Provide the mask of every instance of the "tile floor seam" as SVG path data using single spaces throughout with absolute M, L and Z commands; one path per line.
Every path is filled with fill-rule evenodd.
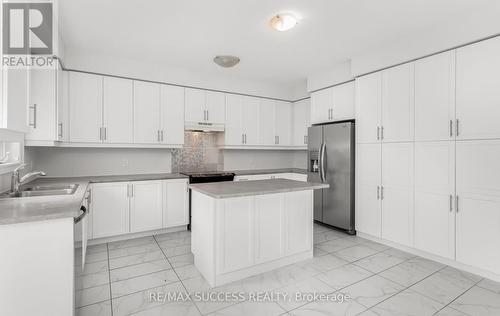
M 111 316 L 113 316 L 113 302 L 111 286 L 111 275 L 110 266 L 109 249 L 109 245 L 110 244 L 106 243 L 106 247 L 108 256 L 108 276 L 110 297 L 110 302 Z
M 459 298 L 465 294 L 469 291 L 484 279 L 484 278 L 481 277 L 480 280 L 475 283 L 470 287 L 462 293 L 456 297 L 447 304 L 440 310 L 438 312 L 447 307 L 452 308 L 452 309 L 457 310 L 458 309 L 451 307 L 453 306 L 448 306 L 450 305 Z M 469 315 L 469 314 L 459 310 L 458 311 L 463 313 L 467 315 Z
M 397 265 L 391 267 L 385 270 L 381 271 L 377 273 L 376 274 L 385 279 L 395 283 L 402 286 L 406 288 L 406 289 L 411 287 L 424 280 L 448 267 L 449 266 L 445 265 L 437 270 L 428 275 L 421 279 L 413 283 L 408 286 L 401 284 L 386 277 L 380 274 L 390 269 L 398 266 L 401 264 L 405 263 L 407 261 L 404 261 Z

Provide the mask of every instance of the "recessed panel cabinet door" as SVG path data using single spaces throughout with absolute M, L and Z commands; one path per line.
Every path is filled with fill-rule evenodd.
M 230 198 L 221 200 L 222 208 L 218 210 L 217 223 L 216 235 L 218 248 L 217 254 L 219 266 L 216 268 L 219 273 L 234 271 L 254 264 L 254 248 L 255 242 L 254 233 L 254 197 L 239 197 L 237 198 Z
M 291 130 L 292 110 L 290 102 L 280 101 L 276 101 L 276 106 L 275 125 L 277 140 L 277 145 L 284 146 L 291 146 Z
M 356 141 L 360 143 L 371 143 L 380 141 L 381 109 L 381 73 L 379 72 L 357 78 L 356 81 Z
M 160 85 L 160 105 L 161 103 L 160 112 L 161 130 L 163 131 L 162 144 L 173 144 L 180 145 L 184 144 L 184 117 L 185 113 L 184 106 L 184 97 L 185 89 L 181 87 L 165 85 Z
M 382 109 L 381 113 L 382 121 L 381 139 L 385 142 L 410 141 L 414 141 L 414 63 L 410 63 L 388 69 L 382 72 Z
M 206 121 L 216 124 L 224 124 L 225 118 L 225 100 L 226 96 L 225 93 L 212 91 L 206 91 L 206 104 L 207 116 Z
M 162 181 L 137 181 L 130 184 L 131 186 L 130 213 L 130 226 L 131 232 L 138 232 L 158 229 L 162 228 Z
M 310 250 L 312 250 L 312 227 L 311 223 L 313 222 L 313 191 L 311 190 L 305 191 L 289 192 L 284 194 L 285 204 L 285 229 L 286 233 L 285 254 L 290 255 Z
M 267 99 L 260 99 L 260 108 L 259 112 L 260 116 L 259 120 L 260 128 L 260 145 L 277 145 L 276 130 L 276 101 Z
M 373 144 L 356 144 L 356 203 L 355 220 L 356 230 L 377 237 L 381 237 L 381 211 L 380 196 L 381 174 L 381 144 L 377 143 Z
M 224 135 L 225 139 L 225 145 L 243 145 L 244 141 L 243 130 L 243 97 L 239 95 L 228 94 L 226 101 L 226 112 L 225 131 Z
M 260 102 L 259 98 L 253 97 L 249 97 L 243 96 L 243 122 L 245 137 L 245 145 L 259 145 L 260 137 L 259 108 Z
M 455 212 L 454 207 L 455 185 L 455 141 L 446 141 L 442 142 L 415 142 L 415 247 L 433 254 L 452 259 L 455 259 Z
M 333 95 L 333 88 L 329 88 L 321 90 L 311 93 L 311 121 L 313 124 L 317 123 L 328 122 L 331 118 L 331 109 L 333 109 L 334 98 Z
M 392 143 L 382 145 L 382 188 L 381 192 L 382 208 L 382 227 L 381 234 L 384 239 L 408 246 L 413 246 L 413 216 L 414 194 L 414 143 Z
M 293 103 L 293 135 L 292 146 L 303 146 L 307 145 L 307 140 L 308 130 L 307 130 L 310 125 L 310 99 L 306 99 Z
M 25 135 L 25 139 L 30 140 L 39 140 L 52 141 L 57 140 L 57 117 L 56 106 L 57 102 L 56 93 L 56 77 L 57 73 L 56 69 L 40 69 L 30 69 L 30 90 L 29 94 L 30 98 L 29 103 L 30 106 L 36 106 L 36 109 L 30 108 L 30 122 L 32 123 L 29 127 L 29 132 Z M 36 110 L 36 114 L 32 113 Z
M 155 144 L 159 143 L 160 139 L 159 117 L 160 113 L 160 89 L 159 84 L 139 81 L 134 81 L 134 143 L 143 144 Z
M 117 183 L 108 183 L 92 184 L 92 222 L 93 238 L 98 238 L 124 234 L 129 232 L 129 212 L 128 183 L 122 182 Z
M 103 82 L 102 76 L 76 72 L 69 72 L 69 84 L 70 88 L 69 92 L 70 122 L 70 142 L 88 142 L 92 143 L 101 142 L 102 112 L 102 86 Z
M 496 37 L 491 39 L 483 41 L 457 49 L 456 83 L 457 87 L 456 98 L 456 117 L 458 121 L 458 132 L 457 139 L 483 139 L 500 138 L 500 37 Z
M 255 197 L 255 229 L 256 263 L 261 263 L 276 259 L 283 256 L 284 252 L 284 199 L 284 194 L 269 194 L 267 195 L 259 195 Z
M 332 118 L 334 121 L 347 120 L 354 119 L 355 115 L 355 86 L 354 81 L 339 85 L 333 87 L 333 99 Z
M 163 182 L 164 197 L 163 208 L 163 227 L 171 227 L 189 224 L 188 193 L 186 180 L 169 180 Z
M 189 122 L 202 122 L 206 121 L 206 91 L 200 89 L 186 88 L 185 93 L 185 120 Z
M 419 60 L 415 62 L 415 140 L 420 141 L 449 140 L 454 139 L 455 135 L 454 127 L 455 125 L 455 51 L 450 51 Z
M 103 93 L 104 99 L 103 110 L 103 125 L 105 128 L 104 142 L 108 143 L 132 143 L 133 141 L 133 105 L 133 81 L 131 80 L 105 76 L 107 77 L 103 77 Z
M 456 260 L 460 262 L 481 268 L 496 273 L 500 273 L 500 184 L 498 180 L 500 176 L 500 140 L 483 140 L 481 141 L 469 141 L 457 142 L 456 147 L 456 188 L 457 194 L 456 217 Z

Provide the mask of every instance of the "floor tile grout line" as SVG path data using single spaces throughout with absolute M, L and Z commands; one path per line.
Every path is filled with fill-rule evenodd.
M 476 282 L 466 290 L 456 297 L 451 301 L 447 304 L 441 309 L 438 312 L 447 307 L 449 307 L 455 310 L 455 308 L 451 307 L 453 306 L 448 306 L 451 304 L 459 298 L 469 291 L 484 279 L 482 276 L 480 280 Z M 465 314 L 468 314 L 466 313 L 459 310 L 459 312 L 461 312 Z
M 109 249 L 109 245 L 110 244 L 106 243 L 106 246 L 108 258 L 108 277 L 109 285 L 108 283 L 110 295 L 110 300 L 111 316 L 113 316 L 113 302 L 111 286 L 111 275 L 110 266 Z

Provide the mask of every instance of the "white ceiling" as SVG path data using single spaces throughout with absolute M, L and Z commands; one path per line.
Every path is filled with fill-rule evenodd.
M 346 61 L 351 57 L 382 45 L 413 37 L 421 37 L 443 26 L 458 25 L 471 12 L 500 12 L 500 1 L 496 0 L 300 0 L 283 1 L 275 0 L 121 0 L 60 0 L 61 12 L 61 33 L 68 52 L 103 54 L 141 60 L 184 68 L 191 70 L 214 74 L 227 73 L 243 78 L 277 83 L 290 84 L 304 79 L 310 74 Z M 270 29 L 266 22 L 274 15 L 281 12 L 292 12 L 301 18 L 299 25 L 290 31 L 281 33 Z M 213 63 L 212 58 L 218 54 L 229 54 L 241 57 L 241 63 L 234 68 L 223 69 Z

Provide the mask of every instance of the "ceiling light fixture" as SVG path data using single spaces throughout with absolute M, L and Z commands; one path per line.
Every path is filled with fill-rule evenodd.
M 278 14 L 272 18 L 269 22 L 270 26 L 276 30 L 279 31 L 287 31 L 295 27 L 298 22 L 296 17 L 291 14 L 287 14 L 283 13 L 285 14 Z
M 240 62 L 240 58 L 235 56 L 225 55 L 219 55 L 214 57 L 213 61 L 220 66 L 225 68 L 229 68 L 234 66 Z

